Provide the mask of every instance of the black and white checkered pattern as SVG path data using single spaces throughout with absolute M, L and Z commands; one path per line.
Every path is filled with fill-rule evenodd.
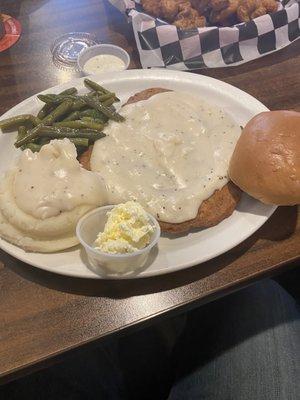
M 232 66 L 238 65 L 260 57 L 283 48 L 300 37 L 300 0 L 291 0 L 286 5 L 281 5 L 276 13 L 264 15 L 246 23 L 242 23 L 231 27 L 216 27 L 196 28 L 188 30 L 180 30 L 175 26 L 145 14 L 142 10 L 138 0 L 110 0 L 110 2 L 130 17 L 141 61 L 143 68 L 164 67 L 182 70 L 191 70 L 206 67 L 210 68 Z

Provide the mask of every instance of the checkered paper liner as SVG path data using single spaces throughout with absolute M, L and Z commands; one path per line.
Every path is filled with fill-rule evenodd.
M 109 0 L 114 6 L 127 15 L 132 24 L 141 63 L 143 68 L 162 67 L 180 70 L 191 70 L 195 69 L 234 66 L 253 60 L 284 48 L 300 37 L 300 0 L 281 1 L 277 12 L 259 17 L 249 22 L 237 24 L 232 27 L 215 27 L 195 28 L 187 30 L 182 30 L 173 25 L 152 17 L 143 12 L 139 0 Z

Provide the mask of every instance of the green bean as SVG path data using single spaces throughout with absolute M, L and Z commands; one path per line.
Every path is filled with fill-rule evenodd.
M 87 78 L 85 78 L 84 81 L 84 85 L 89 89 L 94 91 L 98 91 L 104 93 L 106 93 L 106 89 L 105 89 L 100 85 L 97 83 Z
M 102 131 L 104 126 L 94 121 L 91 122 L 79 120 L 74 120 L 76 121 L 64 121 L 55 123 L 54 126 L 61 127 L 65 127 L 77 129 L 84 128 L 88 128 L 100 131 Z
M 41 95 L 37 95 L 38 99 L 43 102 L 47 104 L 51 104 L 54 103 L 57 97 L 54 97 L 54 95 L 48 94 L 47 95 L 39 94 Z
M 88 123 L 94 123 L 101 124 L 102 126 L 103 122 L 101 119 L 89 117 L 83 117 L 82 116 L 81 121 Z
M 45 118 L 55 107 L 53 104 L 46 103 L 39 112 L 37 116 L 41 119 Z M 67 89 L 59 93 L 59 95 L 68 95 L 77 94 L 77 89 L 74 87 Z
M 56 107 L 52 105 L 54 104 L 51 104 L 47 103 L 49 104 L 44 104 L 44 105 L 39 112 L 37 116 L 39 117 L 37 118 L 43 119 Z
M 20 147 L 28 143 L 33 141 L 37 137 L 40 130 L 43 125 L 41 124 L 39 124 L 39 125 L 29 131 L 28 131 L 27 135 L 23 137 L 15 142 L 15 147 L 19 148 Z
M 68 139 L 77 147 L 77 146 L 84 147 L 88 147 L 89 145 L 89 139 L 81 137 L 77 137 L 79 138 L 72 138 Z
M 77 94 L 78 91 L 77 90 L 75 87 L 70 87 L 72 88 L 69 88 L 65 90 L 58 94 L 63 95 L 68 95 Z
M 103 102 L 103 106 L 104 105 L 108 107 L 111 106 L 114 102 L 114 100 L 115 99 L 111 98 L 106 100 Z
M 39 136 L 51 136 L 51 133 L 59 133 L 61 134 L 75 131 L 76 130 L 71 128 L 65 127 L 58 127 L 53 125 L 51 126 L 46 125 L 42 125 L 39 130 Z M 71 136 L 73 136 L 72 134 Z
M 112 105 L 117 99 L 115 94 L 107 90 L 96 83 L 86 79 L 84 84 L 93 91 L 83 96 L 78 96 L 76 87 L 70 88 L 58 94 L 44 94 L 38 95 L 38 98 L 45 103 L 39 112 L 38 117 L 28 114 L 18 116 L 7 119 L 0 122 L 0 128 L 4 131 L 13 130 L 18 127 L 18 136 L 14 146 L 23 149 L 28 148 L 34 151 L 39 151 L 41 147 L 52 139 L 58 139 L 67 138 L 72 142 L 81 150 L 85 148 L 90 144 L 106 135 L 102 132 L 105 123 L 110 119 L 117 121 L 123 121 L 124 117 L 117 113 Z
M 33 152 L 39 152 L 42 146 L 43 146 L 42 144 L 38 144 L 30 142 L 31 143 L 27 143 L 24 147 L 24 149 L 29 149 Z
M 65 97 L 70 96 L 77 95 L 77 89 L 73 87 L 69 89 L 67 89 L 65 90 L 57 94 L 58 93 L 51 93 L 41 94 L 37 96 L 40 98 L 49 98 L 55 99 L 59 97 Z
M 106 106 L 102 104 L 94 99 L 85 95 L 86 96 L 82 96 L 82 98 L 85 102 L 86 104 L 95 109 L 101 112 L 107 116 L 109 118 L 118 122 L 124 121 L 126 119 L 125 118 L 116 112 L 112 111 Z
M 81 98 L 77 98 L 73 103 L 71 110 L 72 111 L 78 111 L 82 109 L 86 106 L 86 104 Z
M 112 93 L 100 85 L 95 82 L 90 80 L 91 79 L 86 78 L 85 80 L 84 78 L 84 83 L 86 87 L 97 92 L 100 92 L 104 94 L 113 94 L 114 96 L 115 101 L 120 101 L 120 99 L 118 99 L 114 93 Z
M 87 127 L 82 125 L 85 124 L 81 121 L 76 120 L 74 121 L 62 121 L 54 123 L 53 126 L 59 128 L 66 128 L 75 129 L 79 129 L 83 127 L 85 128 Z
M 38 144 L 44 145 L 49 143 L 51 141 L 49 140 L 53 140 L 49 137 L 40 137 L 39 135 L 37 142 L 38 140 Z
M 114 100 L 114 94 L 106 93 L 108 94 L 105 94 L 97 96 L 98 101 L 103 102 L 110 99 Z
M 101 120 L 102 123 L 106 123 L 108 121 L 108 117 L 106 116 L 102 113 L 97 110 L 93 109 L 88 109 L 80 112 L 80 117 L 81 119 L 85 117 L 90 117 L 92 118 Z
M 65 118 L 63 120 L 64 122 L 68 121 L 72 121 L 80 119 L 80 115 L 79 111 L 74 111 Z
M 120 102 L 120 100 L 116 95 L 114 98 L 114 102 Z
M 51 103 L 45 103 L 43 107 L 40 110 L 37 115 L 37 117 L 41 119 L 41 120 L 45 118 L 55 107 L 56 106 Z
M 69 99 L 73 100 L 73 105 L 71 111 L 77 111 L 81 110 L 86 107 L 86 104 L 80 96 L 60 96 L 55 98 L 53 97 L 51 101 L 57 104 L 61 103 L 62 101 L 66 99 Z M 95 96 L 94 95 L 94 93 L 90 93 L 86 96 L 91 97 Z M 95 94 L 96 96 L 98 95 L 96 94 Z M 50 99 L 49 100 L 50 102 Z
M 42 95 L 42 94 L 37 96 L 39 99 L 45 103 L 56 104 L 60 103 L 70 97 L 72 96 L 70 95 L 50 94 Z
M 38 151 L 39 151 L 42 146 L 49 143 L 51 139 L 49 138 L 42 138 L 39 144 L 34 143 L 30 142 L 23 146 L 22 145 L 23 149 L 28 148 L 30 148 L 33 152 Z M 70 137 L 69 139 L 77 148 L 77 146 L 84 147 L 88 147 L 88 146 L 90 142 L 88 138 L 80 137 Z
M 80 118 L 87 117 L 94 117 L 97 112 L 98 114 L 98 111 L 91 108 L 87 108 L 86 110 L 80 111 L 79 116 L 80 114 Z
M 60 98 L 65 99 L 69 97 L 73 96 L 77 94 L 77 89 L 73 87 L 73 88 L 68 89 L 57 94 L 49 93 L 36 95 L 42 101 L 46 103 L 60 99 Z
M 98 98 L 99 94 L 102 95 L 102 93 L 93 91 L 94 92 L 89 92 L 87 95 L 90 97 L 94 98 Z
M 83 123 L 82 126 L 82 128 L 86 128 L 91 129 L 102 132 L 103 128 L 104 128 L 104 124 L 102 124 L 100 120 L 93 119 L 89 121 L 76 121 Z
M 14 117 L 8 118 L 1 121 L 0 122 L 0 128 L 1 128 L 3 132 L 13 131 L 14 130 L 18 127 L 22 125 L 30 123 L 34 126 L 37 126 L 40 121 L 38 118 L 30 114 L 22 114 L 24 115 L 19 115 Z
M 19 140 L 26 136 L 27 135 L 27 131 L 26 127 L 22 125 L 23 126 L 19 126 L 18 129 L 18 133 L 17 140 Z
M 42 95 L 42 94 L 37 96 L 39 99 L 40 100 L 47 104 L 59 105 L 60 104 L 64 101 L 68 99 L 75 101 L 76 100 L 79 98 L 77 95 L 63 95 L 57 94 L 59 95 L 54 94 L 50 94 Z
M 32 121 L 31 121 L 33 125 L 33 126 L 37 126 L 41 123 L 41 119 L 40 119 L 37 117 L 33 117 Z
M 81 100 L 81 96 L 75 95 L 71 95 L 51 94 L 47 94 L 45 95 L 38 95 L 38 98 L 42 101 L 46 103 L 49 103 L 58 104 L 65 100 L 70 99 L 74 101 L 78 100 L 79 101 Z M 93 93 L 88 93 L 87 96 L 92 97 L 98 97 L 98 94 L 95 92 L 91 92 Z M 105 95 L 106 97 L 108 96 L 106 95 Z
M 98 132 L 100 131 L 89 129 L 75 129 L 59 127 L 49 126 L 43 126 L 39 131 L 39 138 L 44 138 L 44 137 L 60 139 L 63 138 L 71 138 L 80 137 L 89 139 L 93 141 L 100 139 L 106 136 L 103 132 Z
M 55 108 L 49 115 L 42 120 L 43 124 L 47 125 L 51 125 L 53 123 L 60 117 L 69 112 L 72 107 L 73 103 L 73 101 L 68 99 L 69 100 L 66 100 Z

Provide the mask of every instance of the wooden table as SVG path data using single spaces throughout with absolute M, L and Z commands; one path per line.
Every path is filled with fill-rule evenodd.
M 294 264 L 299 259 L 300 239 L 300 226 L 297 207 L 280 207 L 262 228 L 246 241 L 229 252 L 207 263 L 176 273 L 156 278 L 143 279 L 135 281 L 93 281 L 65 278 L 33 268 L 18 261 L 1 252 L 0 259 L 0 376 L 4 382 L 47 365 L 70 352 L 98 342 L 105 337 L 143 325 L 166 315 L 171 315 L 209 301 Z M 29 96 L 54 85 L 62 83 L 76 77 L 76 73 L 59 70 L 52 63 L 49 48 L 54 39 L 63 33 L 75 31 L 94 32 L 101 41 L 117 44 L 129 51 L 132 60 L 131 67 L 136 69 L 140 66 L 131 28 L 123 16 L 104 0 L 78 0 L 68 1 L 50 0 L 13 2 L 9 0 L 1 0 L 1 11 L 20 19 L 23 26 L 23 33 L 19 42 L 8 51 L 0 54 L 0 114 Z M 254 96 L 271 109 L 291 109 L 300 110 L 300 40 L 282 51 L 242 66 L 223 69 L 200 70 L 200 73 L 218 78 L 236 86 Z

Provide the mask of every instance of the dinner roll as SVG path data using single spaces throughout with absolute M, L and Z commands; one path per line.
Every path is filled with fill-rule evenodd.
M 280 110 L 282 111 L 262 112 L 250 120 L 245 127 L 237 143 L 230 162 L 229 171 L 229 175 L 232 181 L 243 190 L 255 198 L 267 204 L 284 205 L 291 205 L 300 204 L 300 112 Z

